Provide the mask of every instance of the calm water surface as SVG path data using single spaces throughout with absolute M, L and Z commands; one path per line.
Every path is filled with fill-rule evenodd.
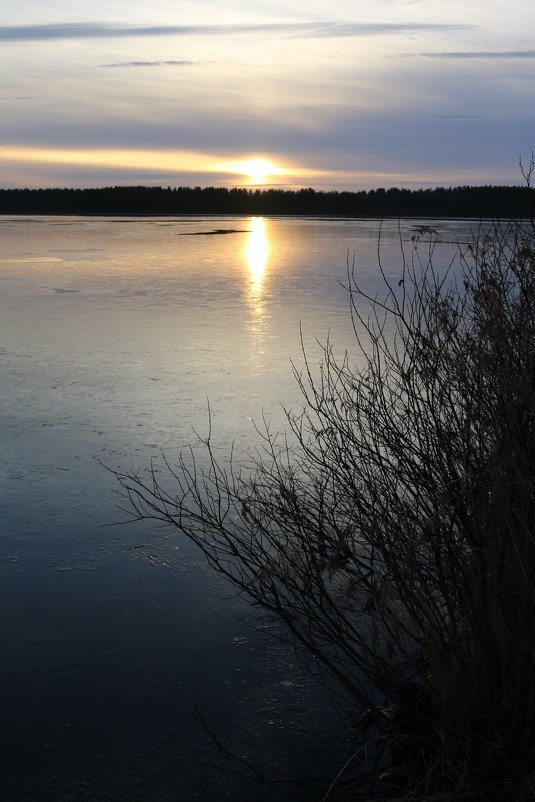
M 359 279 L 371 294 L 377 289 L 378 221 L 238 218 L 0 218 L 0 520 L 2 743 L 5 800 L 129 799 L 184 800 L 286 798 L 283 791 L 250 787 L 202 767 L 216 750 L 193 715 L 196 702 L 212 726 L 234 747 L 276 772 L 338 766 L 334 756 L 325 752 L 319 730 L 329 739 L 336 730 L 336 716 L 327 711 L 322 723 L 314 713 L 315 697 L 289 648 L 254 631 L 262 619 L 206 568 L 192 546 L 166 529 L 121 522 L 111 476 L 94 459 L 95 455 L 113 468 L 142 468 L 163 449 L 169 458 L 206 428 L 209 401 L 215 441 L 224 456 L 233 441 L 238 452 L 254 448 L 258 437 L 251 422 L 265 415 L 276 429 L 285 426 L 280 402 L 296 408 L 300 401 L 288 359 L 300 360 L 300 328 L 313 361 L 321 358 L 316 342 L 330 336 L 340 351 L 352 343 L 346 290 L 347 263 L 355 257 Z M 384 267 L 393 278 L 401 274 L 400 236 L 408 249 L 414 221 L 381 225 L 381 249 Z M 459 242 L 469 238 L 469 223 L 433 222 L 441 237 L 436 260 L 446 264 Z

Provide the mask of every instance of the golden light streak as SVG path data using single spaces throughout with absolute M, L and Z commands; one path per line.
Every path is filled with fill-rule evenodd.
M 74 166 L 106 167 L 119 169 L 138 168 L 154 169 L 169 172 L 185 171 L 190 172 L 219 172 L 220 160 L 213 156 L 195 152 L 166 150 L 106 149 L 73 149 L 0 146 L 0 160 Z
M 251 223 L 251 229 L 247 240 L 246 249 L 246 257 L 250 273 L 251 281 L 251 289 L 254 294 L 258 294 L 262 286 L 268 255 L 268 247 L 265 229 L 265 224 L 263 218 L 252 218 Z
M 278 165 L 260 156 L 231 161 L 219 155 L 172 149 L 160 150 L 109 148 L 62 148 L 8 145 L 0 145 L 0 163 L 4 172 L 4 182 L 11 173 L 10 183 L 16 182 L 20 185 L 35 185 L 46 179 L 36 177 L 32 180 L 14 175 L 21 168 L 38 170 L 39 166 L 48 167 L 46 180 L 49 181 L 54 164 L 60 168 L 81 167 L 109 170 L 109 182 L 120 179 L 113 175 L 113 169 L 122 174 L 130 170 L 151 170 L 162 175 L 162 180 L 189 174 L 207 175 L 206 182 L 228 183 L 232 176 L 247 176 L 248 180 L 238 183 L 253 185 L 257 184 L 297 188 L 314 186 L 318 189 L 353 191 L 380 187 L 454 186 L 469 183 L 488 183 L 488 172 L 482 168 L 470 171 L 469 177 L 461 172 L 455 174 L 452 169 L 407 173 L 397 171 L 361 170 L 358 165 L 347 164 L 343 170 L 336 167 L 317 169 L 280 160 Z M 493 171 L 493 183 L 507 182 L 507 169 Z M 315 154 L 308 154 L 312 160 Z
M 310 170 L 305 167 L 289 166 L 277 166 L 268 160 L 258 157 L 237 161 L 227 161 L 216 155 L 193 151 L 129 149 L 117 148 L 89 148 L 83 149 L 6 145 L 0 145 L 0 161 L 16 163 L 104 168 L 123 170 L 138 168 L 161 171 L 163 173 L 205 173 L 233 175 L 237 174 L 261 181 L 268 177 L 283 176 L 293 177 L 323 175 L 323 171 Z
M 0 261 L 1 264 L 17 264 L 40 263 L 53 263 L 62 262 L 63 259 L 56 257 L 32 257 L 30 256 L 26 258 L 1 258 Z
M 269 317 L 267 309 L 268 303 L 263 291 L 269 252 L 269 244 L 265 220 L 259 216 L 250 219 L 250 230 L 245 246 L 244 255 L 249 274 L 249 289 L 247 295 L 247 300 L 251 316 L 248 327 L 251 335 L 253 348 L 252 358 L 256 365 L 255 370 L 260 368 L 260 363 L 256 364 L 255 360 L 263 353 L 267 322 Z

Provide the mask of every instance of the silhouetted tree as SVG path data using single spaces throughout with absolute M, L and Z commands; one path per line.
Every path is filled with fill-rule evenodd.
M 208 187 L 170 187 L 117 186 L 98 189 L 0 189 L 0 214 L 152 215 L 161 214 L 184 215 L 197 214 L 284 215 L 315 215 L 361 217 L 507 217 L 528 217 L 533 207 L 533 190 L 526 187 L 503 187 L 498 186 L 442 188 L 413 190 L 392 188 L 357 192 L 324 192 L 307 189 L 294 191 L 277 189 L 259 189 Z

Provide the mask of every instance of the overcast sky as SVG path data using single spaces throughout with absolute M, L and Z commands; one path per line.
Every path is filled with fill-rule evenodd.
M 535 145 L 535 3 L 531 0 L 447 0 L 311 0 L 289 4 L 286 0 L 205 0 L 99 1 L 79 0 L 2 0 L 0 31 L 0 186 L 99 186 L 121 184 L 196 185 L 245 185 L 258 183 L 343 189 L 520 182 L 519 156 L 527 162 Z

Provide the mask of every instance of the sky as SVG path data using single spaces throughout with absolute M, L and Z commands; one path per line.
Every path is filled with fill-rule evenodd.
M 528 164 L 535 145 L 535 5 L 532 0 L 475 0 L 471 2 L 427 0 L 294 0 L 194 0 L 111 1 L 67 0 L 2 0 L 0 23 L 0 187 L 84 187 L 124 185 L 201 186 L 271 186 L 353 190 L 393 186 L 408 187 L 522 183 L 519 159 Z

